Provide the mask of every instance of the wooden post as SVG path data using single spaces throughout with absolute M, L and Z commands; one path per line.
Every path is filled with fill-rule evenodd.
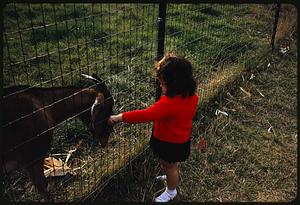
M 281 4 L 277 4 L 275 12 L 275 18 L 273 28 L 272 38 L 271 40 L 272 52 L 275 48 L 275 39 L 277 28 L 279 16 L 280 8 Z

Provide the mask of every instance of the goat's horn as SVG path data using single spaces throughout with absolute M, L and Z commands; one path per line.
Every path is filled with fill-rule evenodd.
M 101 83 L 99 80 L 91 76 L 85 74 L 81 74 L 84 78 L 93 80 L 94 81 Z

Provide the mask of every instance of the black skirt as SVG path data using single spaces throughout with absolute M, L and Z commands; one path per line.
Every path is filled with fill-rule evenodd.
M 185 161 L 189 157 L 190 153 L 190 147 L 191 143 L 190 139 L 187 141 L 183 143 L 173 143 L 162 141 L 152 136 L 151 136 L 149 144 L 150 144 L 150 147 L 155 155 L 159 158 L 170 163 L 179 162 Z

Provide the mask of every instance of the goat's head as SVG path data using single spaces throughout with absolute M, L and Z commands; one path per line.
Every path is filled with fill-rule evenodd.
M 91 116 L 89 124 L 89 129 L 93 136 L 99 138 L 101 143 L 101 147 L 105 147 L 107 144 L 109 136 L 112 130 L 112 126 L 108 125 L 107 121 L 110 115 L 112 114 L 113 110 L 114 101 L 104 81 L 95 74 L 92 74 L 92 76 L 90 76 L 82 74 L 82 76 L 91 80 L 95 82 L 96 84 L 96 90 L 97 92 L 94 104 L 91 107 Z

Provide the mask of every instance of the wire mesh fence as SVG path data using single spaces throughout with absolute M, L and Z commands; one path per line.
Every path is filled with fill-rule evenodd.
M 11 86 L 18 86 L 16 90 L 4 94 L 3 100 L 7 101 L 14 96 L 39 88 L 73 87 L 86 88 L 88 83 L 80 77 L 82 73 L 88 74 L 95 73 L 103 79 L 114 100 L 114 112 L 118 113 L 134 109 L 143 109 L 155 102 L 155 80 L 150 74 L 162 46 L 165 52 L 176 52 L 184 55 L 193 63 L 195 77 L 199 83 L 198 91 L 201 103 L 209 99 L 215 91 L 240 69 L 241 62 L 250 58 L 250 53 L 268 45 L 272 30 L 273 12 L 268 7 L 273 5 L 266 5 L 265 11 L 266 21 L 258 28 L 253 28 L 249 19 L 252 5 L 240 4 L 168 4 L 164 6 L 166 14 L 163 41 L 159 36 L 158 24 L 160 20 L 159 4 L 69 4 L 33 4 L 11 3 L 6 5 L 3 11 L 4 16 L 3 49 L 4 56 L 3 81 L 5 90 Z M 110 178 L 148 147 L 148 139 L 152 131 L 152 124 L 122 124 L 115 127 L 109 138 L 108 145 L 104 148 L 100 148 L 100 141 L 91 136 L 85 124 L 77 118 L 81 113 L 90 112 L 92 103 L 87 109 L 75 112 L 60 123 L 55 123 L 43 132 L 53 132 L 51 147 L 47 155 L 52 160 L 60 160 L 64 172 L 58 177 L 46 177 L 52 187 L 51 192 L 55 201 L 80 201 L 86 199 L 95 191 L 103 188 Z M 23 171 L 24 167 L 7 175 L 4 181 L 4 196 L 11 201 L 38 201 L 42 200 L 29 178 Z M 52 99 L 52 104 L 46 106 L 50 109 L 59 101 L 65 101 L 65 108 L 72 105 L 71 99 L 76 99 L 74 92 L 62 98 L 55 97 L 56 93 L 50 89 L 47 95 Z M 270 36 L 266 36 L 264 41 L 257 41 L 260 30 L 269 29 Z M 197 136 L 201 123 L 199 120 L 194 122 L 192 137 Z M 29 117 L 25 115 L 6 122 L 13 125 L 17 119 Z M 93 83 L 89 88 L 96 87 Z M 62 113 L 64 110 L 54 110 Z M 102 120 L 98 126 L 106 120 Z

